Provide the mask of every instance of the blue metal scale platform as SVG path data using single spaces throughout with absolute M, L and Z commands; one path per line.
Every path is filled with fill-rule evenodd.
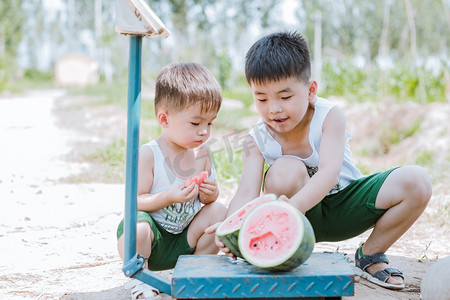
M 241 259 L 235 261 L 225 255 L 188 255 L 180 256 L 172 276 L 172 297 L 179 299 L 221 299 L 225 298 L 244 299 L 316 299 L 320 298 L 333 299 L 339 299 L 343 296 L 352 296 L 354 292 L 353 278 L 354 274 L 350 265 L 341 253 L 313 253 L 305 263 L 289 272 L 278 273 L 270 272 L 252 265 Z

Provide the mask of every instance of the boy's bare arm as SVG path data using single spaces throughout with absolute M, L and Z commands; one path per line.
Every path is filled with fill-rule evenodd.
M 242 151 L 243 168 L 238 189 L 231 201 L 228 208 L 227 216 L 231 215 L 235 211 L 240 208 L 251 200 L 259 196 L 260 194 L 262 182 L 264 166 L 264 159 L 251 135 L 244 140 L 244 145 Z M 215 242 L 222 252 L 231 257 L 236 258 L 224 244 L 215 236 Z M 217 223 L 205 229 L 205 232 L 209 234 L 214 233 L 220 223 Z
M 319 153 L 319 164 L 317 173 L 314 174 L 304 187 L 291 198 L 290 202 L 295 206 L 303 213 L 309 210 L 321 201 L 337 183 L 344 158 L 345 144 L 345 118 L 344 114 L 340 108 L 336 106 L 328 113 L 323 125 L 322 135 Z
M 264 159 L 257 145 L 251 136 L 248 135 L 244 142 L 242 153 L 243 168 L 238 189 L 236 193 L 229 204 L 227 216 L 231 215 L 235 211 L 247 203 L 260 195 L 264 168 Z

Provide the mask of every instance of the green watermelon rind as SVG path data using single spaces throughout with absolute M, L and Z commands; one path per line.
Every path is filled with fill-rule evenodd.
M 232 253 L 237 257 L 243 258 L 238 246 L 239 229 L 235 231 L 227 234 L 221 235 L 217 235 L 219 239 L 230 251 Z
M 233 218 L 240 213 L 242 209 L 246 209 L 250 205 L 264 197 L 270 196 L 273 197 L 260 203 L 262 204 L 271 201 L 276 201 L 278 197 L 274 194 L 266 194 L 256 198 L 249 202 L 240 209 L 236 211 L 225 220 L 222 223 L 216 230 L 216 234 L 219 239 L 230 251 L 232 253 L 237 257 L 243 258 L 239 248 L 239 242 L 238 244 L 240 228 L 235 230 L 231 232 L 227 231 L 223 232 L 222 225 L 226 224 L 227 220 Z M 255 208 L 259 206 L 260 204 L 253 207 L 249 212 L 248 210 L 247 215 Z
M 280 202 L 278 203 L 296 211 L 299 215 L 303 225 L 303 235 L 299 245 L 296 250 L 296 251 L 289 255 L 283 261 L 282 259 L 274 265 L 269 266 L 258 264 L 260 263 L 254 261 L 254 259 L 245 252 L 245 246 L 246 242 L 244 239 L 244 235 L 240 235 L 238 240 L 240 252 L 243 258 L 252 264 L 263 269 L 274 272 L 284 272 L 289 271 L 301 265 L 311 256 L 315 242 L 315 237 L 313 229 L 308 219 L 292 205 L 286 202 Z M 272 204 L 273 200 L 260 205 L 249 213 L 243 222 L 241 228 L 245 227 L 245 223 L 251 220 L 252 215 L 257 213 L 257 211 L 264 206 Z

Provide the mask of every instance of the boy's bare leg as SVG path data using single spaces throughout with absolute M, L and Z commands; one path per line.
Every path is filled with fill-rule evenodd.
M 431 183 L 427 174 L 422 168 L 415 166 L 405 166 L 395 170 L 387 177 L 380 190 L 376 199 L 375 208 L 388 209 L 377 222 L 371 234 L 365 243 L 362 249 L 363 254 L 368 255 L 385 252 L 409 229 L 422 213 L 426 207 L 431 197 L 432 191 Z M 365 271 L 372 274 L 387 267 L 386 263 L 380 263 L 368 267 Z M 393 276 L 386 282 L 394 284 L 402 284 L 403 280 L 398 276 Z
M 145 258 L 149 258 L 151 253 L 151 248 L 154 237 L 154 235 L 150 225 L 148 222 L 137 222 L 136 241 L 136 249 L 137 253 L 142 254 Z M 120 256 L 123 261 L 124 257 L 124 234 L 118 239 L 118 251 Z M 145 261 L 146 267 L 148 267 L 148 260 Z
M 363 254 L 368 255 L 372 255 L 378 253 L 384 253 L 409 229 L 422 213 L 426 207 L 431 197 L 431 183 L 426 173 L 422 168 L 415 166 L 406 166 L 395 170 L 387 177 L 378 194 L 375 205 L 376 208 L 387 209 L 386 213 L 379 219 L 375 225 L 374 230 L 365 243 L 362 249 Z M 287 158 L 278 159 L 267 172 L 264 192 L 267 193 L 283 194 L 290 198 L 299 190 L 304 186 L 309 178 L 304 165 L 298 159 L 285 157 Z M 379 263 L 371 266 L 366 269 L 368 273 L 372 274 L 387 267 L 386 263 Z M 392 276 L 387 282 L 393 284 L 403 284 L 402 278 L 398 276 Z M 285 176 L 285 174 L 290 174 L 290 176 Z
M 302 161 L 293 157 L 283 157 L 278 159 L 272 164 L 265 177 L 264 192 L 265 194 L 269 193 L 273 193 L 279 196 L 284 195 L 289 198 L 293 196 L 306 184 L 310 177 L 307 172 L 306 167 Z M 289 177 L 285 175 L 289 173 Z
M 187 235 L 187 239 L 191 248 L 196 247 L 194 254 L 216 254 L 220 251 L 215 242 L 215 233 L 211 233 L 209 234 L 205 233 L 205 229 L 210 226 L 224 220 L 227 212 L 226 207 L 220 203 L 216 202 L 212 202 L 203 206 L 203 207 L 197 214 L 194 218 L 189 227 Z
M 154 237 L 153 232 L 149 223 L 144 221 L 145 222 L 137 222 L 136 227 L 137 231 L 136 232 L 136 252 L 142 255 L 146 258 L 149 258 L 151 253 L 151 247 Z M 118 239 L 118 251 L 120 256 L 123 261 L 124 257 L 124 234 Z M 143 292 L 141 290 L 137 296 L 137 299 L 144 299 Z M 149 268 L 148 267 L 148 260 L 145 261 L 145 267 Z M 159 294 L 159 292 L 153 291 L 155 296 Z M 132 292 L 133 294 L 133 289 Z

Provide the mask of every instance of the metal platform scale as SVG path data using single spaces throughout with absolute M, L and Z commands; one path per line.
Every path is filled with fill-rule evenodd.
M 137 174 L 139 143 L 139 134 L 141 90 L 141 67 L 142 37 L 150 37 L 157 36 L 168 37 L 170 34 L 161 21 L 143 0 L 116 0 L 116 32 L 130 36 L 128 89 L 126 168 L 124 231 L 125 236 L 124 247 L 124 265 L 122 269 L 127 277 L 132 277 L 142 281 L 177 299 L 221 299 L 225 298 L 244 299 L 339 299 L 343 296 L 350 296 L 354 294 L 353 271 L 342 254 L 336 253 L 313 253 L 306 263 L 289 272 L 279 273 L 269 272 L 251 265 L 240 259 L 236 261 L 222 255 L 181 255 L 174 270 L 171 282 L 153 273 L 144 267 L 144 258 L 136 252 L 137 192 Z

